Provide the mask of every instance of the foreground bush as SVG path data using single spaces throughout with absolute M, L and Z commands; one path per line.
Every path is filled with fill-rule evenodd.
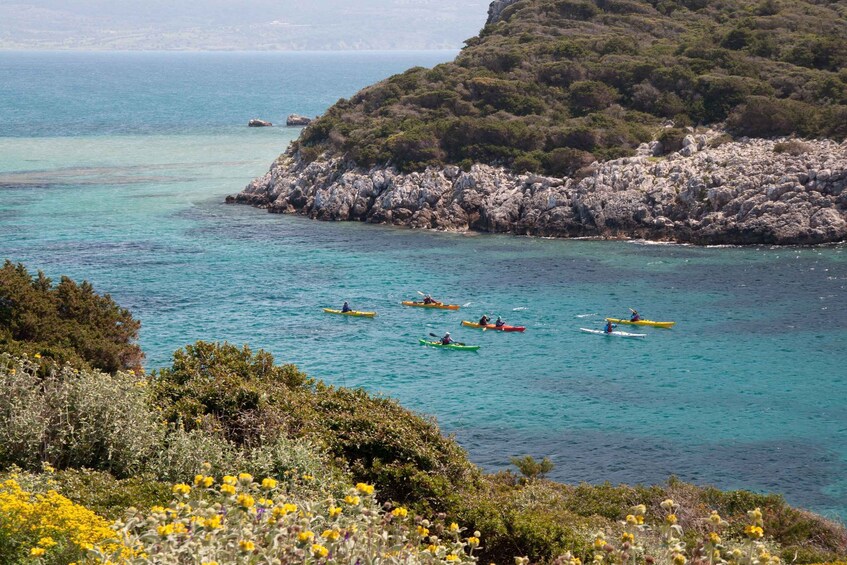
M 146 556 L 129 562 L 148 563 L 315 563 L 350 564 L 354 563 L 415 564 L 474 562 L 473 552 L 480 544 L 479 537 L 467 534 L 454 523 L 448 527 L 415 517 L 403 506 L 384 511 L 376 503 L 371 485 L 361 483 L 336 496 L 317 497 L 306 488 L 268 478 L 257 483 L 250 474 L 242 473 L 237 476 L 225 476 L 219 481 L 209 475 L 197 475 L 192 485 L 178 484 L 173 487 L 174 499 L 168 507 L 156 507 L 147 512 L 130 512 L 125 522 L 118 524 L 123 544 Z M 105 551 L 100 553 L 104 559 L 115 559 Z
M 148 459 L 162 443 L 164 429 L 149 406 L 146 389 L 147 379 L 130 372 L 111 375 L 95 371 L 79 371 L 68 366 L 44 375 L 38 353 L 33 359 L 13 357 L 5 353 L 0 353 L 0 436 L 0 469 L 14 465 L 31 470 L 40 469 L 43 461 L 59 468 L 80 467 L 109 470 L 120 476 L 127 476 L 142 470 Z
M 110 526 L 109 522 L 82 506 L 75 504 L 65 497 L 41 484 L 40 492 L 31 492 L 23 487 L 16 478 L 7 478 L 0 483 L 0 563 L 8 564 L 30 562 L 34 561 L 47 564 L 64 565 L 73 562 L 83 562 L 94 553 L 104 552 L 122 559 L 130 555 L 116 541 L 116 533 Z
M 36 277 L 31 276 L 24 266 L 6 261 L 0 272 L 0 350 L 17 355 L 38 353 L 45 362 L 57 368 L 69 363 L 78 368 L 96 368 L 109 373 L 121 370 L 140 370 L 143 354 L 135 342 L 141 324 L 133 319 L 129 311 L 118 306 L 109 295 L 99 296 L 88 282 L 77 284 L 66 276 L 56 285 L 40 271 Z

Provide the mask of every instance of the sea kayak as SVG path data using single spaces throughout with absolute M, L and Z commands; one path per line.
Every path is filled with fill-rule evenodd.
M 376 316 L 376 312 L 370 312 L 356 311 L 352 310 L 347 312 L 343 312 L 337 309 L 323 308 L 323 311 L 327 313 L 358 317 L 365 317 L 372 318 Z
M 402 305 L 406 306 L 438 309 L 457 310 L 461 309 L 459 305 L 452 305 L 440 303 L 436 303 L 428 304 L 422 302 L 408 301 L 403 301 Z
M 590 333 L 599 335 L 619 337 L 630 338 L 642 338 L 646 337 L 646 334 L 641 334 L 631 333 L 620 331 L 614 330 L 610 333 L 601 330 L 582 328 L 579 329 L 583 332 Z
M 484 326 L 485 329 L 492 330 L 510 332 L 524 332 L 526 328 L 523 326 L 518 326 L 504 325 L 499 327 L 494 324 L 488 324 Z M 468 321 L 462 321 L 463 326 L 481 329 L 484 327 L 480 324 Z
M 676 324 L 672 321 L 657 321 L 645 320 L 631 321 L 626 319 L 606 318 L 604 320 L 617 324 L 639 325 L 656 327 L 670 329 Z
M 436 341 L 429 341 L 424 339 L 420 339 L 419 341 L 421 345 L 425 345 L 433 347 L 438 347 L 446 349 L 462 350 L 469 351 L 475 351 L 481 347 L 477 345 L 462 345 L 455 343 L 445 345 L 440 342 Z

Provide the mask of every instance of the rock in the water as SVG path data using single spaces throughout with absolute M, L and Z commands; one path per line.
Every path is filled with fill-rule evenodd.
M 384 166 L 363 170 L 343 157 L 326 154 L 307 164 L 294 149 L 281 156 L 266 175 L 255 180 L 230 201 L 264 207 L 274 212 L 303 214 L 313 218 L 399 224 L 412 227 L 459 231 L 474 230 L 544 236 L 571 237 L 641 238 L 707 244 L 815 244 L 847 240 L 847 145 L 825 140 L 808 141 L 808 150 L 798 156 L 773 151 L 778 140 L 744 139 L 712 147 L 706 142 L 722 133 L 712 130 L 705 136 L 690 137 L 682 150 L 661 159 L 647 155 L 658 149 L 651 143 L 636 156 L 594 164 L 584 178 L 555 178 L 529 174 L 516 174 L 501 167 L 474 165 L 466 172 L 454 166 L 431 167 L 422 172 L 402 173 Z
M 305 126 L 312 122 L 310 118 L 296 114 L 292 114 L 287 117 L 286 124 L 288 126 Z
M 256 118 L 252 118 L 254 119 L 249 120 L 248 125 L 250 127 L 269 127 L 273 125 L 271 122 L 263 120 Z

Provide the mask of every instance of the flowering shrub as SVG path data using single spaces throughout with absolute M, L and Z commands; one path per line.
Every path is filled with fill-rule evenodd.
M 34 493 L 24 489 L 15 477 L 0 482 L 0 555 L 3 563 L 14 563 L 24 561 L 27 557 L 36 558 L 43 563 L 66 564 L 72 562 L 83 562 L 90 551 L 107 553 L 122 558 L 128 558 L 131 554 L 115 542 L 116 534 L 107 521 L 84 507 L 73 503 L 53 490 L 40 493 Z
M 139 470 L 146 460 L 162 442 L 163 429 L 148 406 L 145 378 L 130 371 L 111 375 L 95 371 L 79 371 L 68 366 L 44 376 L 39 374 L 40 358 L 16 358 L 4 353 L 0 355 L 0 387 L 4 392 L 0 397 L 0 468 L 16 465 L 26 469 L 39 469 L 44 460 L 58 467 L 84 467 L 109 470 L 125 477 Z
M 173 486 L 173 500 L 168 507 L 155 507 L 146 512 L 132 510 L 117 528 L 124 545 L 135 549 L 140 556 L 127 559 L 128 563 L 298 563 L 464 563 L 477 561 L 474 553 L 480 545 L 479 532 L 468 536 L 455 522 L 448 526 L 415 517 L 404 507 L 383 510 L 375 501 L 373 485 L 360 483 L 345 490 L 342 497 L 329 496 L 322 498 L 311 496 L 308 477 L 284 481 L 268 478 L 258 481 L 247 472 L 237 476 L 227 475 L 218 480 L 210 475 L 198 474 L 192 484 L 180 483 Z M 97 553 L 103 561 L 117 558 L 102 549 Z

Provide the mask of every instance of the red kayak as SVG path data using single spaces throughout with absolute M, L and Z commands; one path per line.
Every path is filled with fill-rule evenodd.
M 510 332 L 524 332 L 526 328 L 523 326 L 515 326 L 505 325 L 498 327 L 493 324 L 489 324 L 484 327 L 485 329 L 492 330 Z M 483 327 L 482 325 L 468 321 L 462 321 L 462 326 L 477 328 L 482 329 Z

